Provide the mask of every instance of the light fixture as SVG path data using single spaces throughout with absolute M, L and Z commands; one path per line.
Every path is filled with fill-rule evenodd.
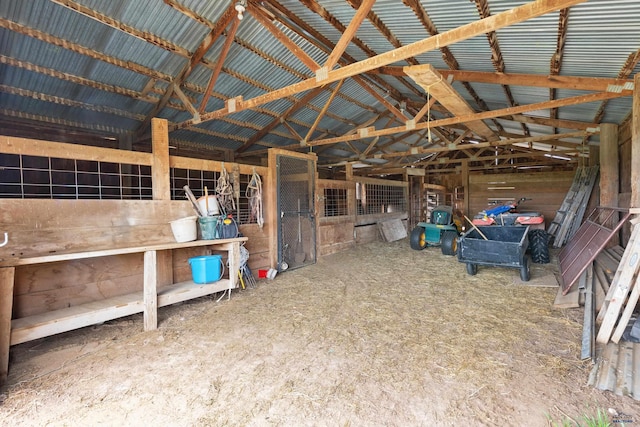
M 239 20 L 242 20 L 244 16 L 243 15 L 246 9 L 246 1 L 244 0 L 239 0 L 235 5 L 235 11 L 236 9 L 238 15 L 237 16 Z

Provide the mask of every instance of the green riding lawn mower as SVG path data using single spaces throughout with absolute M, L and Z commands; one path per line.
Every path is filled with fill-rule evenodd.
M 412 231 L 410 237 L 410 245 L 413 250 L 422 250 L 429 246 L 440 246 L 442 254 L 452 256 L 457 254 L 457 239 L 462 230 L 462 223 L 458 220 L 454 219 L 453 210 L 451 206 L 438 206 L 431 211 L 430 222 L 419 222 Z

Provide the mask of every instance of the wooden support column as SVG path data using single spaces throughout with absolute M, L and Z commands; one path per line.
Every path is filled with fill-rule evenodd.
M 606 123 L 600 125 L 601 130 L 600 137 L 600 205 L 608 207 L 618 207 L 619 181 L 618 127 L 616 124 Z
M 157 329 L 157 264 L 157 252 L 154 250 L 144 252 L 144 284 L 143 293 L 144 309 L 143 316 L 144 330 L 148 331 Z
M 168 123 L 166 119 L 153 118 L 151 122 L 152 126 L 152 194 L 154 200 L 171 200 L 170 179 L 169 144 Z M 156 269 L 157 281 L 156 285 L 164 285 L 173 283 L 173 252 L 169 250 L 167 251 L 161 251 L 156 255 L 157 261 L 163 267 L 158 271 Z
M 634 88 L 632 108 L 632 132 L 631 139 L 632 143 L 631 150 L 631 194 L 630 207 L 634 209 L 640 209 L 640 74 L 636 74 L 634 80 Z
M 152 118 L 152 151 L 153 155 L 152 170 L 152 192 L 154 200 L 171 200 L 170 185 L 169 141 L 168 130 L 168 124 L 166 119 Z
M 469 193 L 469 169 L 468 160 L 464 160 L 461 164 L 461 184 L 463 188 L 464 195 L 463 202 L 463 206 L 464 214 L 468 216 L 470 215 L 469 209 L 470 211 L 469 200 L 470 200 Z
M 617 124 L 605 123 L 600 125 L 601 130 L 600 137 L 600 201 L 599 205 L 609 207 L 618 207 L 619 185 L 619 161 L 618 138 L 618 128 Z M 607 245 L 609 247 L 615 246 L 619 244 L 619 237 L 614 235 Z M 607 225 L 613 228 L 618 220 L 617 216 L 609 221 Z
M 15 267 L 0 268 L 0 385 L 5 384 L 8 374 L 11 327 L 13 299 Z

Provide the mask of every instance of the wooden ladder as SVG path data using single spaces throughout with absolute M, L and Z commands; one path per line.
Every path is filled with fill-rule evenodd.
M 590 167 L 579 167 L 576 172 L 572 185 L 554 219 L 549 226 L 547 232 L 554 237 L 553 247 L 560 248 L 575 232 L 579 227 L 582 221 L 588 200 L 596 180 L 599 169 L 598 165 Z

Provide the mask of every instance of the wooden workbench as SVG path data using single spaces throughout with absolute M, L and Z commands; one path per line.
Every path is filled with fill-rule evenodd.
M 8 373 L 9 349 L 13 345 L 142 312 L 144 320 L 144 331 L 157 329 L 157 308 L 183 301 L 239 287 L 237 273 L 240 267 L 240 244 L 248 239 L 244 237 L 238 238 L 213 240 L 199 240 L 181 243 L 174 242 L 77 252 L 59 253 L 49 255 L 11 258 L 0 261 L 0 384 L 5 383 Z M 143 291 L 104 299 L 12 320 L 13 297 L 16 266 L 63 262 L 81 259 L 103 257 L 137 253 L 144 253 Z M 200 285 L 190 281 L 175 283 L 158 291 L 158 278 L 163 275 L 163 265 L 157 261 L 163 259 L 163 255 L 176 248 L 205 247 L 212 250 L 228 252 L 227 277 L 211 284 Z

